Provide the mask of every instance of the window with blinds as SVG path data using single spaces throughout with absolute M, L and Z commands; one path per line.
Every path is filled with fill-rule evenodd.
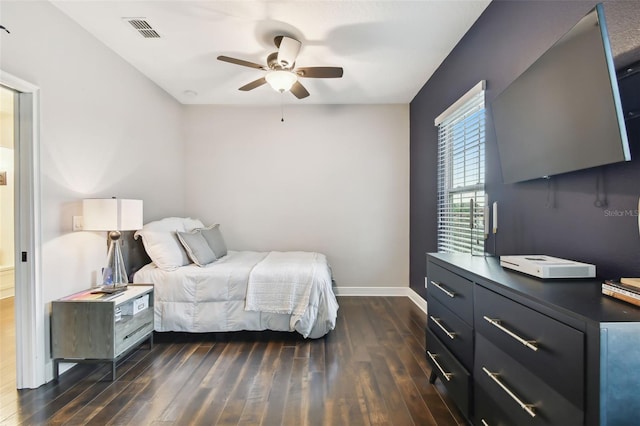
M 484 96 L 485 82 L 481 81 L 435 120 L 438 131 L 438 161 L 437 165 L 438 177 L 438 252 L 484 253 L 485 229 L 485 209 L 487 202 L 484 188 L 485 178 L 485 117 Z

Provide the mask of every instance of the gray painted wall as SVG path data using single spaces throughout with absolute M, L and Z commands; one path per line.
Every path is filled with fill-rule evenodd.
M 497 254 L 547 254 L 596 264 L 598 275 L 602 277 L 640 276 L 640 239 L 637 220 L 637 205 L 640 194 L 640 119 L 633 120 L 628 128 L 633 161 L 556 176 L 547 181 L 539 180 L 516 184 L 503 184 L 490 111 L 487 107 L 488 115 L 486 142 L 487 180 L 486 189 L 490 202 L 498 201 L 500 227 L 495 247 Z M 410 252 L 410 287 L 424 297 L 425 253 L 437 251 L 436 182 L 437 133 L 432 120 L 480 80 L 487 80 L 487 105 L 521 73 L 595 5 L 596 1 L 493 1 L 410 104 L 410 225 L 411 229 Z M 491 236 L 487 243 L 487 252 L 494 253 L 494 242 Z M 597 208 L 594 204 L 597 198 L 606 201 L 606 206 Z
M 409 106 L 398 104 L 394 105 L 287 105 L 285 123 L 280 122 L 281 107 L 192 105 L 185 109 L 185 155 L 187 167 L 185 191 L 186 211 L 208 223 L 219 223 L 229 250 L 297 250 L 318 251 L 327 255 L 337 287 L 407 287 L 409 277 Z

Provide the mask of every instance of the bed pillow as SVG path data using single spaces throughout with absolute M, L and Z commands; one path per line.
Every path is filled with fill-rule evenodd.
M 182 218 L 183 225 L 185 231 L 189 231 L 200 228 L 204 228 L 204 224 L 198 219 L 186 218 Z
M 182 245 L 186 251 L 189 258 L 197 265 L 201 267 L 211 263 L 216 260 L 216 256 L 210 247 L 202 234 L 200 229 L 195 229 L 191 231 L 182 232 L 178 231 L 177 236 Z
M 197 227 L 202 222 L 189 218 L 171 217 L 156 221 L 145 224 L 143 228 L 134 234 L 135 238 L 142 237 L 144 247 L 146 252 L 157 267 L 162 270 L 171 271 L 190 263 L 189 257 L 179 241 L 176 232 L 183 232 Z
M 217 259 L 221 258 L 227 254 L 227 248 L 223 237 L 221 233 L 219 228 L 219 224 L 215 224 L 208 227 L 200 229 L 204 238 L 215 255 Z

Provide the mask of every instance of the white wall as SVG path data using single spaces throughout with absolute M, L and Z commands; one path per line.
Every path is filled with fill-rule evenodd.
M 43 293 L 45 302 L 91 286 L 106 257 L 106 233 L 71 232 L 72 215 L 81 215 L 81 199 L 87 197 L 103 197 L 140 198 L 144 200 L 145 220 L 183 212 L 184 169 L 182 135 L 182 106 L 49 3 L 42 1 L 2 2 L 0 8 L 1 23 L 12 32 L 1 34 L 0 69 L 40 87 L 41 104 L 40 139 Z
M 310 250 L 323 252 L 328 256 L 338 286 L 408 286 L 409 212 L 409 109 L 406 105 L 346 106 L 286 106 L 284 111 L 285 123 L 280 122 L 280 107 L 189 106 L 185 114 L 186 158 L 186 212 L 208 223 L 220 223 L 229 248 L 257 250 Z

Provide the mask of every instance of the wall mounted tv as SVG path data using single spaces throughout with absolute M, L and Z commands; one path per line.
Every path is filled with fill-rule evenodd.
M 504 183 L 514 183 L 627 160 L 631 159 L 627 135 L 603 8 L 599 3 L 595 8 L 580 21 L 498 96 L 491 104 L 493 119 Z

